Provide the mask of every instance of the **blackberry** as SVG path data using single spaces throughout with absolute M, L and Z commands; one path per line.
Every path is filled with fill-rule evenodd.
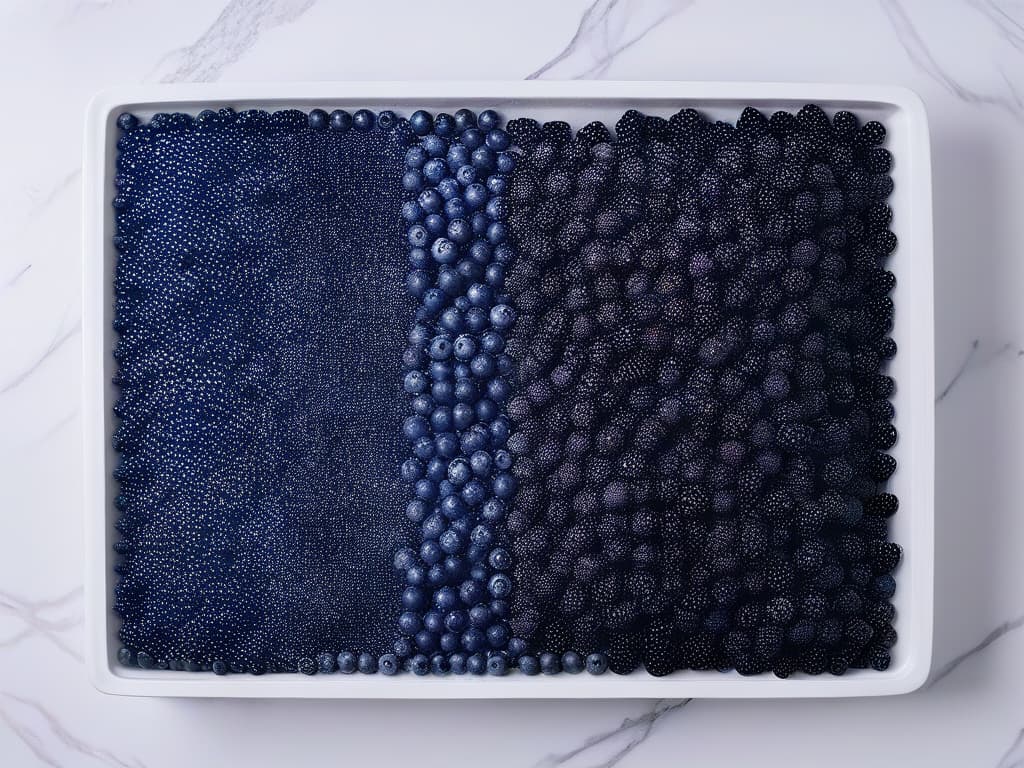
M 857 132 L 855 138 L 857 143 L 863 146 L 875 146 L 881 144 L 885 139 L 886 135 L 886 131 L 883 125 L 876 121 L 870 121 L 862 126 Z
M 812 675 L 819 675 L 828 670 L 828 656 L 824 649 L 818 645 L 813 645 L 799 655 L 799 667 L 806 673 Z
M 641 663 L 641 639 L 634 633 L 613 633 L 610 639 L 607 653 L 609 668 L 613 673 L 623 675 L 632 673 Z
M 875 452 L 871 456 L 870 472 L 873 480 L 880 483 L 886 481 L 894 472 L 897 466 L 896 460 L 891 456 L 885 453 Z
M 891 662 L 891 657 L 888 649 L 881 645 L 877 645 L 872 648 L 868 657 L 870 666 L 874 671 L 883 671 L 887 670 Z
M 867 514 L 879 517 L 891 517 L 898 510 L 899 502 L 897 497 L 890 493 L 882 493 L 865 500 L 864 509 Z
M 873 446 L 881 450 L 888 450 L 895 445 L 898 435 L 896 429 L 890 424 L 876 424 L 872 431 L 871 439 Z

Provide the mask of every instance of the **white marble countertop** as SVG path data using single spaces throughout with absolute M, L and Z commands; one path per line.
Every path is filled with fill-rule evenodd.
M 1024 569 L 1020 463 L 1024 458 L 1021 398 L 1024 381 L 1024 304 L 1019 300 L 1024 233 L 1024 3 L 1020 0 L 778 0 L 514 0 L 501 4 L 287 0 L 7 0 L 0 4 L 0 60 L 6 104 L 0 139 L 0 516 L 0 766 L 320 765 L 647 766 L 659 765 L 1021 766 L 1024 758 Z M 917 694 L 886 699 L 821 701 L 372 702 L 165 700 L 109 697 L 91 689 L 82 664 L 82 573 L 80 423 L 80 136 L 86 102 L 95 91 L 114 85 L 163 82 L 382 79 L 458 79 L 470 77 L 841 81 L 905 84 L 920 93 L 928 107 L 934 152 L 937 338 L 937 507 L 935 658 L 931 681 Z

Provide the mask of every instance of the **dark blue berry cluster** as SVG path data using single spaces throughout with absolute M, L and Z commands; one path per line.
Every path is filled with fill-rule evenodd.
M 887 520 L 898 504 L 883 488 L 896 463 L 886 452 L 896 441 L 885 362 L 893 356 L 891 274 L 883 265 L 897 243 L 889 227 L 890 162 L 882 125 L 809 105 L 795 113 L 745 110 L 735 125 L 708 121 L 691 109 L 665 119 L 627 111 L 612 132 L 594 122 L 573 135 L 567 123 L 513 119 L 506 128 L 524 152 L 506 192 L 511 243 L 517 252 L 506 286 L 519 315 L 506 347 L 518 366 L 518 388 L 505 407 L 514 429 L 508 443 L 519 488 L 505 521 L 516 565 L 511 630 L 541 652 L 539 670 L 552 670 L 567 651 L 607 652 L 612 671 L 627 674 L 642 664 L 655 676 L 681 669 L 734 669 L 742 674 L 843 673 L 850 667 L 886 668 L 894 639 L 892 597 L 900 547 L 887 539 Z
M 198 114 L 155 114 L 147 123 L 122 115 L 116 176 L 114 310 L 118 426 L 111 438 L 118 453 L 118 574 L 114 607 L 122 619 L 120 660 L 140 667 L 235 672 L 326 670 L 322 649 L 357 649 L 374 661 L 392 645 L 402 586 L 391 566 L 394 551 L 413 534 L 402 513 L 406 493 L 398 482 L 382 482 L 407 453 L 400 429 L 407 410 L 399 394 L 403 338 L 392 329 L 407 327 L 416 305 L 405 294 L 405 233 L 400 219 L 404 142 L 409 129 L 390 112 L 223 111 Z
M 422 532 L 419 546 L 398 550 L 393 563 L 406 582 L 398 624 L 403 637 L 395 646 L 395 656 L 415 673 L 504 673 L 508 664 L 509 602 L 513 589 L 511 556 L 503 545 L 506 508 L 517 487 L 506 443 L 510 430 L 503 406 L 511 391 L 513 362 L 505 350 L 505 336 L 517 319 L 504 290 L 506 270 L 513 257 L 506 239 L 505 190 L 516 160 L 497 114 L 487 109 L 478 116 L 466 108 L 452 115 L 415 112 L 408 123 L 418 139 L 407 151 L 403 186 L 409 196 L 401 210 L 408 227 L 409 258 L 408 291 L 420 304 L 403 359 L 406 371 L 403 381 L 413 412 L 402 426 L 412 454 L 401 466 L 401 476 L 414 493 L 405 514 Z

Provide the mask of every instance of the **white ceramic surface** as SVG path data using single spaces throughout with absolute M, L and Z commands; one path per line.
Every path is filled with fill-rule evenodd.
M 85 479 L 87 664 L 99 689 L 113 693 L 156 695 L 373 698 L 830 697 L 903 693 L 918 688 L 927 677 L 931 654 L 933 551 L 934 420 L 931 185 L 929 139 L 923 107 L 917 96 L 901 88 L 829 84 L 553 82 L 361 83 L 336 84 L 163 86 L 103 93 L 91 104 L 87 118 L 84 172 L 83 408 Z M 752 105 L 767 113 L 783 108 L 793 110 L 813 101 L 830 113 L 843 107 L 855 110 L 863 120 L 880 119 L 887 127 L 887 146 L 894 156 L 893 230 L 901 244 L 889 263 L 898 281 L 892 296 L 897 309 L 893 336 L 900 352 L 888 371 L 898 383 L 893 400 L 900 439 L 893 453 L 900 466 L 889 483 L 902 505 L 891 523 L 891 537 L 905 548 L 898 573 L 895 628 L 900 636 L 888 671 L 857 670 L 840 677 L 798 675 L 783 681 L 771 675 L 744 678 L 735 673 L 679 672 L 658 679 L 640 671 L 631 675 L 534 677 L 512 674 L 501 678 L 319 675 L 219 676 L 124 668 L 116 663 L 118 619 L 111 610 L 116 483 L 110 477 L 117 460 L 110 445 L 118 389 L 109 383 L 114 369 L 111 284 L 116 253 L 111 245 L 113 178 L 116 168 L 117 115 L 128 110 L 144 118 L 157 111 L 197 113 L 205 108 L 249 108 L 392 108 L 407 116 L 419 108 L 453 112 L 457 107 L 496 108 L 504 115 L 567 120 L 577 128 L 597 118 L 612 125 L 627 107 L 666 116 L 686 105 L 699 109 L 710 118 L 735 120 L 744 106 Z
M 1024 305 L 1021 301 L 1024 233 L 1024 63 L 1020 32 L 1024 11 L 1021 0 L 587 0 L 529 0 L 467 8 L 443 21 L 460 48 L 439 50 L 425 36 L 439 28 L 438 6 L 413 0 L 379 3 L 296 0 L 12 0 L 0 4 L 0 74 L 8 110 L 0 124 L 0 512 L 0 759 L 3 766 L 259 766 L 345 764 L 393 766 L 700 766 L 820 767 L 901 766 L 1006 768 L 1024 759 L 1024 570 L 1020 472 L 1024 450 Z M 80 385 L 81 114 L 101 88 L 164 82 L 457 79 L 484 78 L 827 81 L 893 83 L 920 93 L 928 111 L 932 142 L 936 319 L 936 538 L 934 664 L 925 687 L 905 696 L 858 700 L 408 701 L 185 700 L 110 696 L 95 691 L 84 668 Z M 382 47 L 385 32 L 400 42 Z

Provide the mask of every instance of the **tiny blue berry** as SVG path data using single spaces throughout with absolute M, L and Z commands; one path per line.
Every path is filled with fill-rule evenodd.
M 595 675 L 603 674 L 607 670 L 608 666 L 607 658 L 604 654 L 595 652 L 588 655 L 586 659 L 586 669 L 588 673 Z
M 534 676 L 540 673 L 541 669 L 537 657 L 530 655 L 520 655 L 517 660 L 517 665 L 521 673 L 528 676 Z
M 420 653 L 413 656 L 410 660 L 410 668 L 413 673 L 418 676 L 424 676 L 430 673 L 431 667 L 430 659 L 424 653 Z
M 496 128 L 500 125 L 500 117 L 496 111 L 492 109 L 482 110 L 478 117 L 477 122 L 479 128 L 486 131 L 490 131 Z
M 434 127 L 433 119 L 429 112 L 422 110 L 417 110 L 409 117 L 410 126 L 415 134 L 419 136 L 424 136 L 430 133 Z
M 396 675 L 400 669 L 399 659 L 393 654 L 389 653 L 381 656 L 378 662 L 374 660 L 374 667 L 373 671 L 375 672 L 378 666 L 382 674 L 389 676 Z M 360 671 L 366 671 L 362 669 L 362 654 L 360 660 Z
M 355 672 L 357 668 L 357 660 L 355 655 L 349 651 L 344 651 L 339 653 L 336 660 L 338 671 L 344 674 L 351 674 Z
M 561 670 L 560 658 L 557 654 L 549 652 L 544 652 L 539 656 L 540 668 L 544 675 L 551 675 L 558 674 Z
M 562 669 L 569 674 L 577 674 L 583 671 L 584 667 L 584 661 L 580 654 L 570 650 L 565 652 L 562 656 L 561 661 Z
M 330 113 L 329 120 L 329 125 L 331 130 L 342 133 L 348 132 L 352 128 L 353 122 L 352 115 L 347 111 L 339 109 Z
M 360 109 L 355 112 L 352 118 L 352 127 L 359 132 L 368 132 L 374 128 L 376 121 L 376 117 L 373 112 L 367 109 Z
M 480 653 L 473 653 L 467 660 L 467 671 L 473 675 L 482 675 L 486 673 L 487 669 L 487 659 Z
M 487 674 L 495 676 L 504 676 L 507 671 L 507 660 L 503 655 L 497 654 L 487 658 Z

